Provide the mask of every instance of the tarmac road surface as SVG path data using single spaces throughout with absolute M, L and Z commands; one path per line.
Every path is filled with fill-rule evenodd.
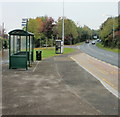
M 91 44 L 91 42 L 89 43 L 85 43 L 77 47 L 80 49 L 80 50 L 98 59 L 106 62 L 116 66 L 120 67 L 120 59 L 117 58 L 120 58 L 120 54 L 115 53 L 101 49 L 96 46 Z

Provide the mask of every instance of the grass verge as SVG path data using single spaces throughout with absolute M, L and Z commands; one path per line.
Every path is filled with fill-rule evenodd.
M 102 49 L 113 52 L 118 53 L 120 53 L 120 49 L 115 48 L 111 48 L 105 47 L 100 43 L 97 43 L 96 46 Z
M 86 42 L 81 42 L 74 45 L 81 45 Z
M 55 48 L 46 48 L 48 49 L 44 48 L 35 48 L 34 51 L 34 60 L 36 60 L 36 51 L 40 51 L 41 49 L 42 53 L 42 59 L 48 58 L 54 56 L 61 55 L 59 54 L 55 54 Z M 75 51 L 75 49 L 71 48 L 64 48 L 64 53 L 62 54 L 66 54 L 71 53 Z

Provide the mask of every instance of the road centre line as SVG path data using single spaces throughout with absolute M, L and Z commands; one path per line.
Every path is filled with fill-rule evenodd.
M 110 83 L 109 85 L 105 80 L 102 80 L 95 75 L 86 68 L 81 65 L 80 64 L 77 60 L 72 57 L 69 57 L 74 61 L 81 67 L 93 76 L 102 83 L 105 88 L 118 98 L 120 99 L 120 93 L 111 86 L 110 87 Z

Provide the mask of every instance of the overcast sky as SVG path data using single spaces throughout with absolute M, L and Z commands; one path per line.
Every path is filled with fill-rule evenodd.
M 2 9 L 2 19 L 0 19 L 0 23 L 4 22 L 5 24 L 6 31 L 8 32 L 13 29 L 19 28 L 23 28 L 21 26 L 22 18 L 34 18 L 38 16 L 44 16 L 46 15 L 52 17 L 56 20 L 61 16 L 63 15 L 63 4 L 61 1 L 57 0 L 56 0 L 57 2 L 54 1 L 50 2 L 43 0 L 46 2 L 24 2 L 26 1 L 22 2 L 7 2 L 7 0 L 3 0 L 5 1 L 0 4 L 0 15 Z M 109 16 L 103 16 L 103 14 L 115 16 L 118 16 L 118 2 L 115 0 L 110 0 L 110 2 L 108 2 L 108 0 L 105 1 L 107 2 L 100 0 L 98 0 L 99 2 L 92 1 L 87 2 L 86 0 L 83 2 L 77 0 L 73 0 L 77 2 L 72 2 L 72 0 L 68 1 L 69 0 L 64 1 L 64 11 L 65 17 L 69 18 L 76 22 L 77 23 L 82 26 L 85 25 L 86 25 L 93 29 L 98 29 L 100 26 Z M 35 1 L 37 0 L 33 0 Z

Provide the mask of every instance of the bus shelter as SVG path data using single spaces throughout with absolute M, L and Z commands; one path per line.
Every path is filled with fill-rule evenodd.
M 15 29 L 17 30 L 13 30 L 9 32 L 9 69 L 16 68 L 25 68 L 27 70 L 29 66 L 31 66 L 33 60 L 33 56 L 34 40 L 34 34 L 20 29 Z

